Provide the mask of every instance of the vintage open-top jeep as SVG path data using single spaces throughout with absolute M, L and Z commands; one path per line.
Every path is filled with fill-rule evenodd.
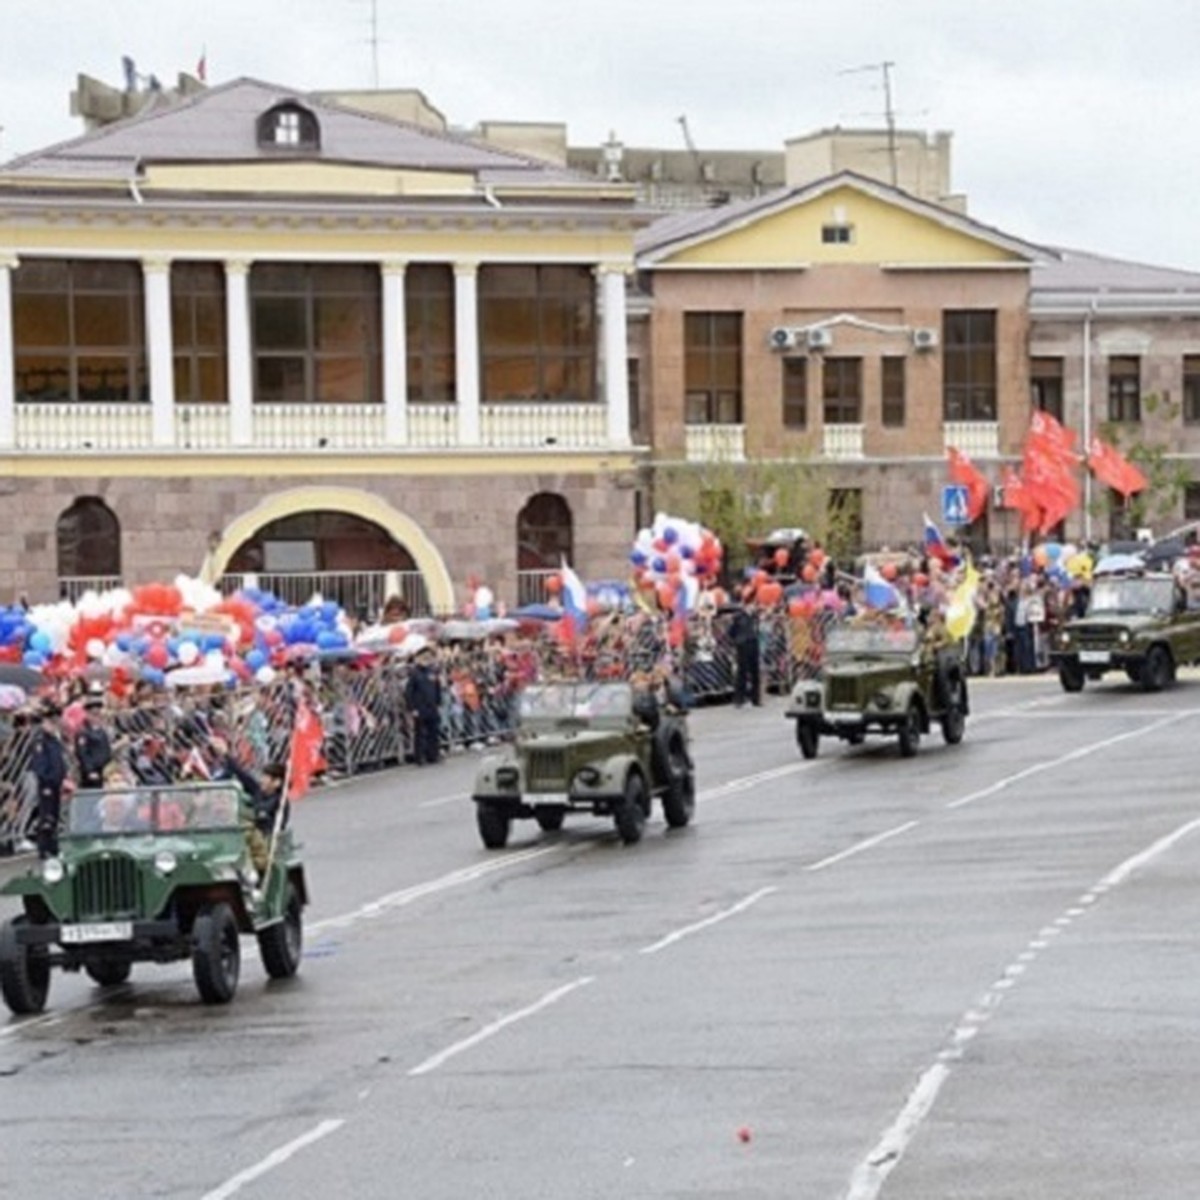
M 252 812 L 236 781 L 79 792 L 71 799 L 59 853 L 5 884 L 3 894 L 22 897 L 24 912 L 0 925 L 0 992 L 14 1014 L 39 1013 L 46 1004 L 52 966 L 86 973 L 101 986 L 125 983 L 134 963 L 191 959 L 196 987 L 205 1003 L 225 1003 L 233 998 L 240 974 L 240 933 L 255 933 L 264 967 L 273 979 L 295 975 L 302 954 L 302 909 L 307 900 L 305 874 L 290 830 L 281 829 L 265 879 L 260 872 L 267 843 L 260 834 L 252 853 Z
M 480 836 L 485 846 L 494 849 L 506 846 L 512 820 L 533 818 L 544 831 L 559 830 L 567 813 L 583 812 L 612 817 L 623 843 L 632 844 L 641 838 L 654 796 L 660 798 L 668 827 L 686 827 L 694 814 L 695 790 L 685 714 L 671 706 L 660 706 L 650 695 L 636 694 L 629 683 L 556 682 L 527 687 L 518 698 L 518 728 L 515 744 L 504 753 L 486 759 L 478 773 L 473 794 Z
M 804 759 L 816 757 L 821 734 L 838 737 L 856 746 L 871 732 L 897 735 L 902 756 L 916 755 L 921 737 L 938 721 L 947 744 L 957 744 L 963 739 L 969 707 L 967 685 L 960 651 L 953 645 L 933 651 L 922 646 L 921 630 L 905 623 L 857 618 L 834 625 L 827 633 L 823 665 L 818 677 L 797 682 L 785 715 L 795 721 L 797 742 Z
M 1200 610 L 1189 608 L 1184 588 L 1170 574 L 1141 572 L 1095 576 L 1086 615 L 1067 622 L 1058 633 L 1051 647 L 1051 656 L 1057 667 L 1062 688 L 1069 692 L 1081 691 L 1087 679 L 1098 680 L 1109 670 L 1123 670 L 1129 679 L 1149 692 L 1158 691 L 1174 681 L 1177 666 L 1200 662 Z

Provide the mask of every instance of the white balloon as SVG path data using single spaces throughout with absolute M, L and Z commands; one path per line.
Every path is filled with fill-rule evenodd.
M 129 656 L 114 643 L 105 647 L 100 661 L 107 667 L 116 667 L 128 661 Z
M 490 588 L 485 585 L 477 588 L 474 597 L 474 602 L 477 607 L 488 607 L 492 605 L 494 601 L 494 594 Z
M 275 669 L 269 665 L 264 665 L 257 670 L 254 677 L 257 682 L 262 685 L 268 685 L 275 681 L 276 675 Z
M 196 663 L 200 655 L 199 647 L 193 641 L 182 641 L 179 646 L 177 656 L 180 663 L 185 666 L 190 666 Z
M 85 648 L 88 659 L 99 660 L 104 656 L 106 647 L 103 639 L 97 637 L 88 640 Z

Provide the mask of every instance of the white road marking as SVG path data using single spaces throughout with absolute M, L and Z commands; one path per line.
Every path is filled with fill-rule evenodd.
M 426 809 L 438 807 L 453 803 L 458 803 L 470 799 L 469 793 L 464 792 L 455 793 L 455 794 L 438 797 L 420 802 L 417 807 L 421 809 Z
M 311 1130 L 274 1151 L 257 1164 L 239 1173 L 215 1190 L 206 1193 L 202 1200 L 226 1200 L 241 1190 L 243 1186 L 254 1181 L 284 1163 L 299 1151 L 339 1129 L 345 1123 L 343 1119 L 331 1119 L 323 1121 Z
M 419 899 L 474 882 L 489 875 L 530 861 L 543 856 L 560 852 L 562 848 L 555 844 L 506 854 L 397 891 L 368 902 L 348 913 L 307 925 L 308 932 L 317 933 L 331 929 L 346 928 L 362 920 L 380 917 L 387 910 L 403 907 Z
M 778 890 L 775 886 L 767 886 L 738 902 L 729 908 L 714 914 L 700 921 L 673 931 L 657 941 L 640 949 L 639 953 L 646 955 L 656 953 L 686 937 L 723 921 L 747 909 L 764 897 Z
M 994 795 L 1010 787 L 1014 784 L 1128 740 L 1140 737 L 1190 716 L 1196 715 L 1200 710 L 1190 709 L 1175 713 L 1144 726 L 1093 742 L 1053 759 L 1033 764 L 982 789 L 947 803 L 945 807 L 949 809 L 957 809 L 975 801 Z
M 1006 992 L 1013 988 L 1026 968 L 1023 953 L 1016 962 L 1009 964 L 991 988 L 958 1022 L 954 1034 L 939 1052 L 934 1063 L 924 1072 L 894 1122 L 884 1133 L 877 1144 L 855 1168 L 843 1200 L 875 1200 L 888 1176 L 900 1161 L 932 1107 L 951 1070 L 951 1064 L 962 1058 L 962 1044 L 974 1037 L 997 1010 Z M 1189 821 L 1122 863 L 1086 892 L 1066 912 L 1084 915 L 1097 896 L 1128 880 L 1134 872 L 1149 864 L 1185 837 L 1200 828 L 1200 817 Z M 1065 929 L 1078 919 L 1064 914 L 1055 920 L 1055 925 Z M 1043 938 L 1049 929 L 1043 929 L 1038 936 Z
M 918 826 L 920 822 L 916 820 L 912 820 L 859 842 L 846 849 L 810 865 L 804 869 L 809 872 L 819 871 L 873 847 L 883 842 L 900 835 Z
M 408 1072 L 408 1076 L 420 1076 L 434 1071 L 450 1059 L 483 1042 L 508 1026 L 531 1016 L 557 1002 L 578 989 L 594 981 L 594 976 L 585 976 L 552 991 L 533 1004 L 504 1016 L 484 1027 L 471 1036 L 453 1044 L 425 1060 Z

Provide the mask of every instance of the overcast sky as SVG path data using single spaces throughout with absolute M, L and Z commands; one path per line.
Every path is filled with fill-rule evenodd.
M 678 115 L 684 114 L 700 147 L 781 149 L 784 139 L 830 126 L 881 127 L 885 105 L 880 72 L 847 69 L 890 61 L 898 127 L 953 132 L 952 187 L 968 196 L 971 215 L 1019 238 L 1200 271 L 1200 68 L 1200 0 L 605 0 L 443 0 L 437 2 L 350 0 L 0 0 L 0 161 L 77 134 L 82 126 L 69 115 L 68 98 L 78 72 L 120 85 L 122 54 L 169 85 L 206 53 L 210 85 L 245 75 L 303 90 L 373 86 L 372 10 L 377 14 L 379 85 L 420 88 L 454 125 L 471 126 L 484 119 L 566 121 L 571 143 L 597 144 L 612 130 L 628 145 L 683 147 Z

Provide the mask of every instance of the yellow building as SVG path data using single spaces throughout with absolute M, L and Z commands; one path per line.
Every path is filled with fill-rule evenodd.
M 572 558 L 589 577 L 621 570 L 634 527 L 634 481 L 640 453 L 630 439 L 625 292 L 639 218 L 631 190 L 522 155 L 243 78 L 15 160 L 0 170 L 0 455 L 5 479 L 0 559 L 9 592 L 41 599 L 119 577 L 127 584 L 201 571 L 230 585 L 248 575 L 299 600 L 314 581 L 352 606 L 376 607 L 386 591 L 403 590 L 414 607 L 451 608 L 473 574 L 510 602 L 540 595 L 538 572 Z

